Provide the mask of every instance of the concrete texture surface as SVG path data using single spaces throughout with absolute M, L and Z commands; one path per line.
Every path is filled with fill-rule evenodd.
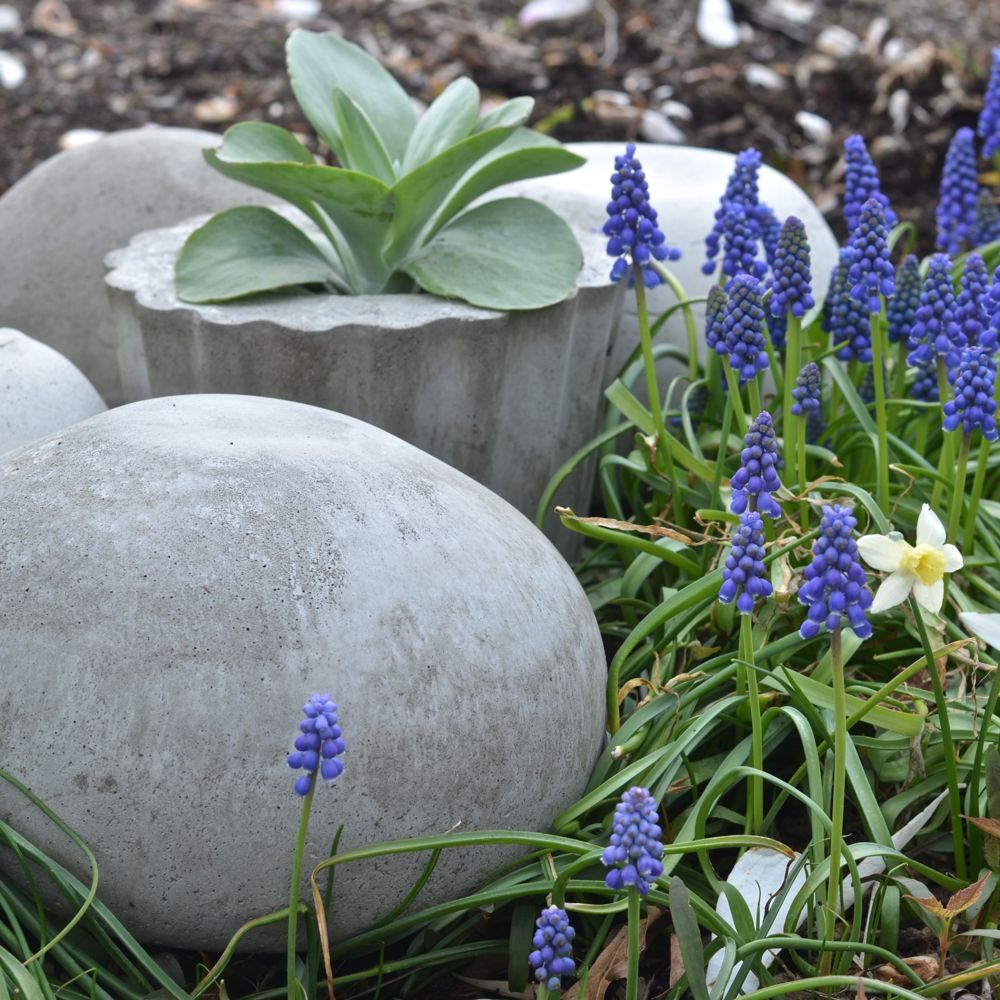
M 493 828 L 542 829 L 582 792 L 602 741 L 606 664 L 598 628 L 584 593 L 554 547 L 509 505 L 468 478 L 389 434 L 334 412 L 283 401 L 233 396 L 187 396 L 137 403 L 102 414 L 0 459 L 0 551 L 6 584 L 1 616 L 0 759 L 93 846 L 101 868 L 101 897 L 142 940 L 217 950 L 244 920 L 283 906 L 300 804 L 286 760 L 308 694 L 330 691 L 338 703 L 346 743 L 345 772 L 333 786 L 316 789 L 305 870 L 324 858 L 337 825 L 345 824 L 342 849 L 394 837 Z M 427 859 L 412 854 L 337 868 L 333 926 L 337 938 L 369 925 L 402 898 Z M 445 851 L 418 907 L 474 890 L 509 850 Z M 0 817 L 79 873 L 84 863 L 62 836 L 7 785 L 0 783 Z M 247 939 L 245 948 L 281 947 L 281 928 Z
M 104 411 L 106 406 L 95 389 L 81 372 L 67 359 L 51 348 L 12 328 L 0 328 L 0 455 Z
M 270 296 L 233 304 L 196 306 L 181 302 L 174 292 L 173 264 L 183 240 L 203 219 L 134 237 L 129 246 L 109 254 L 107 283 L 118 332 L 126 398 L 132 400 L 191 392 L 224 392 L 258 394 L 322 406 L 357 417 L 389 431 L 475 478 L 532 518 L 546 483 L 561 464 L 596 433 L 602 406 L 606 359 L 619 323 L 623 289 L 609 281 L 603 239 L 588 228 L 590 215 L 601 210 L 593 195 L 573 198 L 578 211 L 571 217 L 584 250 L 584 266 L 574 295 L 544 310 L 508 313 L 488 311 L 426 295 L 347 296 L 304 294 Z M 583 510 L 589 498 L 590 474 L 584 470 L 561 489 L 556 502 Z
M 0 198 L 0 236 L 6 249 L 0 257 L 0 322 L 17 328 L 59 351 L 81 368 L 110 406 L 122 402 L 115 344 L 103 282 L 103 255 L 139 231 L 173 223 L 194 214 L 273 199 L 215 173 L 201 158 L 202 148 L 220 144 L 221 136 L 210 132 L 178 128 L 145 128 L 116 132 L 95 142 L 58 154 L 36 168 Z

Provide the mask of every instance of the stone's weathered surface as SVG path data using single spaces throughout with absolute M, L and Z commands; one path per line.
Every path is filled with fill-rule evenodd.
M 283 906 L 300 804 L 286 760 L 308 694 L 330 691 L 338 703 L 346 743 L 345 772 L 333 786 L 316 789 L 305 870 L 324 858 L 337 825 L 345 824 L 341 849 L 395 837 L 491 828 L 543 829 L 582 792 L 601 743 L 606 666 L 599 631 L 583 591 L 553 546 L 509 505 L 471 480 L 385 432 L 333 412 L 277 400 L 230 396 L 184 396 L 122 406 L 0 460 L 0 552 L 6 581 L 0 611 L 2 673 L 0 759 L 92 845 L 101 866 L 101 896 L 140 938 L 173 945 L 217 950 L 244 919 Z M 362 929 L 399 902 L 427 859 L 412 855 L 336 869 L 334 936 Z M 474 890 L 509 850 L 447 850 L 418 905 Z M 66 840 L 7 785 L 0 783 L 0 817 L 68 863 Z M 246 948 L 281 947 L 281 929 L 249 938 Z
M 682 249 L 683 258 L 667 265 L 680 281 L 689 297 L 704 296 L 715 279 L 700 272 L 706 255 L 704 242 L 736 158 L 730 154 L 697 148 L 640 144 L 637 153 L 649 181 L 650 199 L 659 214 L 659 223 L 670 246 Z M 826 222 L 807 194 L 792 181 L 766 165 L 760 171 L 760 199 L 771 206 L 781 222 L 790 214 L 799 217 L 805 224 L 811 247 L 814 295 L 819 302 L 825 294 L 838 254 L 838 244 Z M 500 197 L 514 190 L 547 203 L 556 210 L 580 192 L 599 193 L 604 203 L 610 198 L 610 176 L 614 168 L 614 157 L 624 152 L 624 143 L 595 142 L 566 144 L 569 149 L 587 158 L 587 163 L 575 171 L 514 185 L 496 193 Z M 608 363 L 608 381 L 614 378 L 638 342 L 634 293 L 626 297 L 624 324 Z M 686 348 L 686 335 L 680 310 L 667 321 L 661 337 Z M 654 317 L 677 300 L 669 288 L 661 285 L 647 296 Z M 598 231 L 606 218 L 602 210 L 588 220 L 578 219 L 577 223 Z M 703 332 L 704 305 L 694 306 L 701 340 Z M 610 270 L 612 259 L 606 257 L 606 268 Z
M 494 490 L 532 518 L 544 487 L 557 468 L 596 432 L 601 406 L 605 361 L 619 322 L 623 291 L 608 280 L 603 238 L 589 225 L 589 215 L 602 209 L 593 196 L 566 199 L 585 256 L 576 292 L 561 303 L 541 310 L 503 314 L 426 295 L 347 296 L 306 294 L 271 296 L 231 304 L 194 306 L 177 300 L 172 271 L 177 251 L 201 219 L 135 237 L 129 246 L 108 255 L 108 284 L 118 329 L 125 396 L 130 400 L 190 392 L 227 392 L 265 395 L 323 406 L 368 421 L 427 451 Z M 583 510 L 590 496 L 583 476 L 567 483 L 556 500 Z
M 106 410 L 105 404 L 85 376 L 67 359 L 51 348 L 14 329 L 0 327 L 0 454 L 22 446 Z
M 103 255 L 141 230 L 173 223 L 194 214 L 267 199 L 264 195 L 221 176 L 202 161 L 201 148 L 219 144 L 221 137 L 211 132 L 174 128 L 123 131 L 56 155 L 36 168 L 0 198 L 0 236 L 6 251 L 0 257 L 0 321 L 22 330 L 68 357 L 83 371 L 111 406 L 122 401 L 116 349 L 103 282 Z

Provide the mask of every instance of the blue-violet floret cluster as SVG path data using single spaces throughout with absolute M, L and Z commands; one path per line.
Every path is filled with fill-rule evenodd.
M 959 253 L 965 245 L 974 243 L 976 232 L 976 217 L 979 189 L 976 160 L 975 137 L 972 128 L 959 128 L 951 140 L 945 159 L 936 214 L 937 231 L 936 242 L 937 249 L 950 253 Z
M 884 211 L 880 202 L 872 197 L 862 205 L 858 224 L 851 239 L 852 262 L 847 276 L 851 286 L 851 297 L 866 304 L 869 313 L 881 312 L 881 295 L 888 299 L 894 292 L 894 272 L 889 257 Z
M 852 236 L 860 221 L 862 205 L 873 197 L 883 208 L 885 226 L 890 229 L 896 224 L 897 219 L 895 213 L 891 210 L 888 197 L 881 193 L 878 172 L 867 150 L 863 137 L 856 134 L 848 137 L 845 141 L 845 179 L 844 212 L 848 233 Z
M 773 276 L 770 309 L 773 316 L 782 316 L 789 312 L 796 317 L 801 317 L 815 304 L 811 287 L 810 250 L 804 224 L 797 217 L 789 217 L 781 228 L 773 262 Z
M 777 519 L 781 516 L 781 508 L 771 495 L 782 487 L 777 472 L 778 453 L 771 415 L 763 410 L 749 425 L 745 438 L 745 445 L 741 453 L 741 464 L 731 478 L 732 496 L 730 507 L 733 513 L 740 514 L 747 510 L 754 510 L 765 516 Z
M 757 598 L 765 599 L 772 595 L 772 585 L 768 579 L 764 562 L 765 552 L 764 524 L 760 514 L 752 510 L 748 510 L 740 515 L 737 529 L 733 536 L 731 549 L 723 568 L 723 581 L 719 593 L 719 601 L 724 604 L 732 602 L 735 597 L 738 611 L 742 614 L 751 614 Z
M 560 989 L 562 976 L 572 974 L 575 970 L 575 964 L 572 958 L 572 942 L 576 934 L 565 911 L 553 905 L 543 909 L 535 924 L 536 930 L 532 940 L 535 950 L 531 952 L 528 959 L 537 982 L 545 984 L 550 991 Z
M 756 377 L 758 372 L 768 367 L 767 349 L 764 334 L 764 315 L 761 303 L 761 288 L 757 279 L 745 274 L 741 274 L 732 279 L 729 289 L 729 295 L 723 320 L 723 339 L 715 346 L 718 353 L 728 355 L 728 364 L 737 373 L 741 385 Z
M 622 794 L 620 803 L 616 806 L 609 845 L 603 852 L 601 858 L 603 864 L 611 868 L 605 879 L 608 887 L 616 891 L 633 885 L 642 897 L 648 894 L 651 882 L 662 874 L 662 830 L 658 822 L 658 808 L 655 800 L 646 788 L 632 787 Z
M 894 294 L 887 304 L 888 339 L 890 343 L 899 343 L 907 340 L 919 306 L 922 283 L 918 261 L 915 255 L 910 254 L 903 261 L 898 270 L 894 284 Z
M 798 376 L 796 385 L 791 391 L 793 402 L 790 409 L 793 414 L 803 416 L 819 410 L 821 405 L 821 373 L 818 365 L 814 362 L 808 362 L 801 370 Z
M 986 353 L 980 347 L 968 347 L 963 350 L 960 362 L 954 372 L 953 398 L 944 404 L 943 411 L 944 415 L 943 428 L 948 431 L 961 429 L 964 434 L 970 434 L 975 430 L 980 430 L 987 441 L 996 441 L 998 436 L 995 420 L 996 403 L 995 398 L 995 368 Z
M 302 769 L 307 772 L 296 780 L 294 788 L 297 794 L 303 796 L 308 794 L 318 767 L 323 778 L 332 782 L 343 772 L 344 764 L 337 758 L 345 752 L 345 746 L 337 716 L 337 706 L 330 698 L 330 694 L 313 694 L 302 709 L 306 717 L 299 724 L 300 733 L 294 741 L 295 750 L 288 756 L 288 764 L 293 769 Z

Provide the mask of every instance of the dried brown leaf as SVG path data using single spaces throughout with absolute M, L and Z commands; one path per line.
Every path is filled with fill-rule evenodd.
M 986 888 L 988 882 L 992 876 L 992 872 L 987 872 L 976 882 L 954 893 L 949 900 L 947 906 L 952 916 L 956 915 L 971 907 L 979 900 Z
M 571 508 L 557 507 L 553 510 L 558 517 L 569 517 L 581 523 L 586 523 L 618 530 L 651 535 L 655 537 L 666 537 L 690 546 L 691 541 L 686 535 L 669 528 L 657 525 L 639 525 L 629 522 L 610 518 L 598 517 L 585 517 L 576 515 Z

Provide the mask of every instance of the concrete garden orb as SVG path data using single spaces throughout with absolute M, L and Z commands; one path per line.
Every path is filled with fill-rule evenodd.
M 12 328 L 0 328 L 0 453 L 7 452 L 106 410 L 105 404 L 87 378 L 67 359 L 51 348 Z
M 195 395 L 147 401 L 113 410 L 5 456 L 0 463 L 0 547 L 6 596 L 0 607 L 3 691 L 0 760 L 84 837 L 100 860 L 102 898 L 142 940 L 217 950 L 244 920 L 284 906 L 300 803 L 287 760 L 309 694 L 330 691 L 339 705 L 347 768 L 334 785 L 316 789 L 305 870 L 325 857 L 337 825 L 344 823 L 343 848 L 399 837 L 488 828 L 543 829 L 582 792 L 602 742 L 606 667 L 599 630 L 581 586 L 551 544 L 508 504 L 467 477 L 383 431 L 328 410 L 265 398 Z M 364 929 L 401 899 L 427 860 L 411 855 L 337 868 L 333 929 L 335 938 Z M 418 907 L 472 891 L 510 852 L 479 849 L 444 853 Z M 79 873 L 83 862 L 61 836 L 6 785 L 0 785 L 0 817 Z M 281 926 L 245 942 L 248 949 L 281 948 Z
M 114 337 L 103 283 L 103 255 L 141 230 L 175 222 L 196 213 L 269 199 L 205 168 L 200 151 L 220 139 L 214 133 L 184 128 L 129 129 L 57 155 L 39 165 L 0 198 L 0 236 L 6 249 L 0 257 L 0 320 L 57 349 L 83 371 L 110 406 L 122 400 Z
M 363 419 L 402 438 L 473 477 L 532 518 L 546 484 L 559 466 L 597 432 L 601 413 L 604 369 L 619 323 L 624 289 L 609 280 L 603 238 L 591 223 L 602 213 L 601 195 L 593 192 L 573 198 L 574 211 L 566 214 L 583 249 L 585 261 L 573 294 L 556 305 L 537 310 L 496 312 L 425 294 L 384 295 L 276 294 L 224 304 L 195 305 L 179 301 L 174 284 L 174 261 L 185 239 L 204 219 L 141 234 L 108 257 L 107 285 L 119 335 L 122 378 L 128 401 L 197 391 L 259 394 L 322 406 Z M 560 492 L 559 503 L 584 509 L 589 498 L 589 476 L 583 468 Z M 279 211 L 303 224 L 290 208 Z

